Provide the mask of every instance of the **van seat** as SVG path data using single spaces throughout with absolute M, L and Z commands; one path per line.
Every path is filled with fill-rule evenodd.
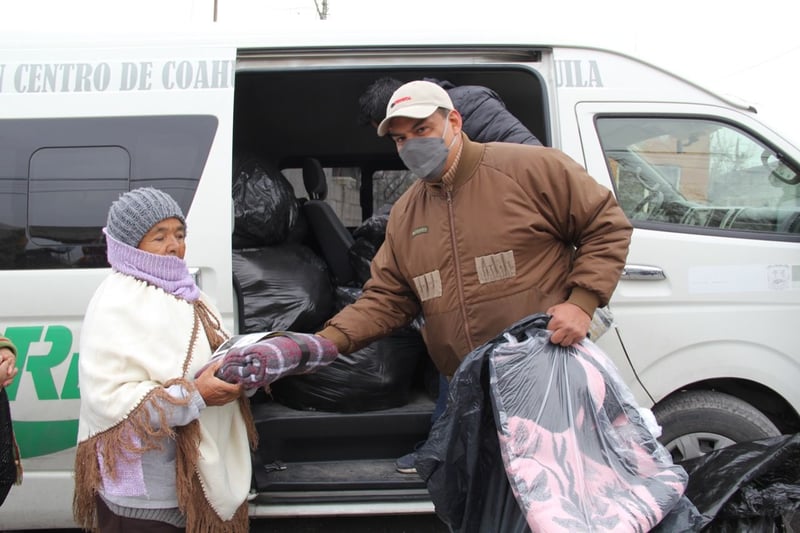
M 325 202 L 327 195 L 327 180 L 322 166 L 316 158 L 306 158 L 303 163 L 302 173 L 304 185 L 309 197 L 302 207 L 312 232 L 324 259 L 330 269 L 334 281 L 339 285 L 349 285 L 355 280 L 355 273 L 350 262 L 348 251 L 354 242 L 352 234 L 334 212 L 331 206 Z

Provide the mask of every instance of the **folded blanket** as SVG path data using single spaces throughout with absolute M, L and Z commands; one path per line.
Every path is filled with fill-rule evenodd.
M 270 332 L 263 334 L 251 334 L 234 337 L 225 342 L 217 351 L 215 355 L 196 375 L 200 374 L 208 367 L 222 359 L 222 364 L 215 373 L 217 377 L 231 383 L 242 383 L 247 390 L 265 386 L 286 375 L 310 373 L 320 367 L 330 364 L 339 355 L 336 346 L 329 340 L 316 335 L 290 332 Z

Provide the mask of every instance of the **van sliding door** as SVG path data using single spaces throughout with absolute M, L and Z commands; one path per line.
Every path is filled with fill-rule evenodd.
M 0 332 L 17 345 L 19 374 L 7 390 L 26 474 L 24 484 L 14 489 L 0 512 L 0 523 L 12 529 L 30 527 L 33 516 L 37 527 L 58 527 L 71 522 L 72 470 L 77 431 L 80 390 L 77 378 L 81 321 L 94 290 L 109 273 L 102 231 L 110 204 L 123 192 L 142 186 L 158 187 L 173 195 L 187 215 L 188 233 L 187 263 L 231 325 L 232 319 L 230 248 L 230 172 L 235 49 L 193 45 L 101 43 L 67 45 L 39 44 L 2 51 L 3 63 L 0 73 L 0 253 L 0 288 L 5 304 L 0 315 Z

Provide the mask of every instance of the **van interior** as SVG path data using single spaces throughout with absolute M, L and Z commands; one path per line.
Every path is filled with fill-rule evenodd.
M 404 82 L 429 77 L 459 85 L 482 85 L 495 91 L 517 118 L 547 146 L 550 140 L 543 83 L 534 70 L 518 66 L 493 67 L 320 69 L 263 70 L 250 65 L 245 57 L 237 74 L 235 92 L 233 180 L 252 179 L 256 168 L 264 169 L 261 177 L 288 181 L 299 204 L 296 226 L 305 228 L 302 236 L 293 235 L 268 245 L 234 240 L 234 277 L 267 279 L 275 274 L 278 250 L 286 246 L 301 246 L 313 255 L 293 255 L 286 268 L 296 272 L 301 263 L 321 259 L 335 299 L 344 291 L 352 297 L 360 291 L 362 280 L 347 261 L 361 226 L 382 215 L 410 182 L 387 183 L 406 172 L 391 140 L 377 137 L 374 127 L 358 123 L 359 97 L 374 80 L 388 75 Z M 271 393 L 259 392 L 251 401 L 260 439 L 255 465 L 254 481 L 259 497 L 271 501 L 329 501 L 359 497 L 360 490 L 402 500 L 426 498 L 425 485 L 419 476 L 396 473 L 394 461 L 426 439 L 437 394 L 438 375 L 423 347 L 420 333 L 410 326 L 390 338 L 389 355 L 376 353 L 344 362 L 337 376 L 323 383 L 322 376 L 290 376 L 273 384 Z M 254 280 L 235 279 L 239 309 L 239 333 L 275 325 L 248 321 L 270 306 L 254 303 L 258 297 Z M 368 369 L 371 356 L 395 368 L 390 373 L 383 364 Z M 260 263 L 267 271 L 252 272 L 255 257 L 268 258 Z M 311 333 L 323 324 L 317 318 L 304 326 Z M 273 300 L 284 298 L 274 286 L 266 290 Z M 421 353 L 409 358 L 408 341 Z M 337 301 L 323 320 L 344 304 Z M 234 201 L 250 202 L 234 192 Z

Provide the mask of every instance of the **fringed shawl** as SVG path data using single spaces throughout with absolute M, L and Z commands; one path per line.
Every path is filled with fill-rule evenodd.
M 179 382 L 192 392 L 195 383 L 189 378 L 209 359 L 212 352 L 209 339 L 219 343 L 219 316 L 202 297 L 193 303 L 172 296 L 160 289 L 124 274 L 112 273 L 98 288 L 87 310 L 81 334 L 79 376 L 81 391 L 81 403 L 75 471 L 76 486 L 73 507 L 75 521 L 86 530 L 96 528 L 95 496 L 103 484 L 97 452 L 101 449 L 105 475 L 115 478 L 115 467 L 122 455 L 160 448 L 164 438 L 174 438 L 176 443 L 177 487 L 179 507 L 186 517 L 187 531 L 220 532 L 248 532 L 247 498 L 251 479 L 250 449 L 255 446 L 255 432 L 246 399 L 217 407 L 205 407 L 198 419 L 185 426 L 174 428 L 161 424 L 156 428 L 151 426 L 148 406 L 157 407 L 164 402 L 179 404 L 189 400 L 178 400 L 165 393 L 165 387 Z

